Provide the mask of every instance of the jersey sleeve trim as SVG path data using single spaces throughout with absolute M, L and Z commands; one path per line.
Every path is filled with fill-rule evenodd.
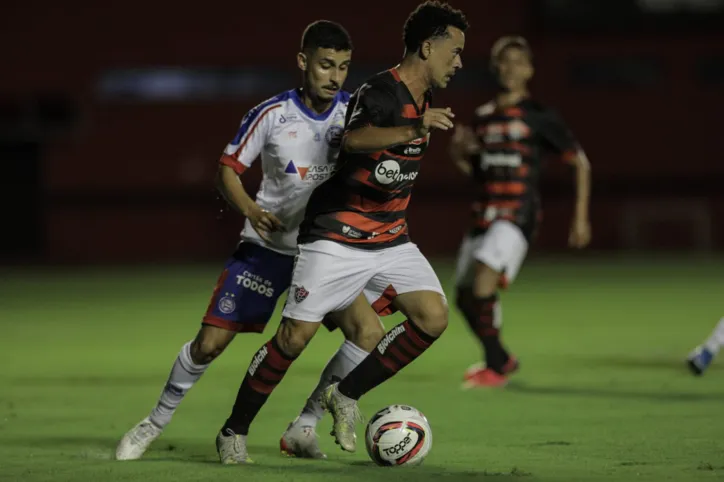
M 235 171 L 237 175 L 241 175 L 248 167 L 243 164 L 235 157 L 224 153 L 219 160 L 219 164 L 224 165 L 230 167 Z
M 242 151 L 249 139 L 267 114 L 275 109 L 282 107 L 282 104 L 274 104 L 263 109 L 248 118 L 246 122 L 242 123 L 242 127 L 240 128 L 240 132 L 245 131 L 240 135 L 237 134 L 237 138 L 233 144 L 240 142 L 239 147 L 234 151 L 234 156 L 237 156 Z M 253 119 L 253 125 L 250 123 Z M 252 128 L 248 128 L 250 124 Z

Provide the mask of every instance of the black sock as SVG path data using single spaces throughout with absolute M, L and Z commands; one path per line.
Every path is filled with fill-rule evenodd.
M 418 328 L 415 324 L 408 320 L 390 330 L 373 351 L 339 384 L 338 389 L 345 396 L 357 400 L 363 395 L 393 376 L 403 368 L 408 365 L 430 347 L 437 338 L 428 335 Z
M 284 354 L 280 349 L 274 337 L 262 347 L 254 356 L 240 387 L 230 416 L 222 428 L 222 433 L 228 434 L 227 429 L 238 435 L 247 435 L 251 423 L 274 389 L 281 381 L 294 359 Z
M 491 369 L 498 373 L 503 374 L 503 367 L 510 357 L 500 342 L 500 330 L 495 325 L 495 306 L 499 301 L 497 293 L 487 297 L 481 298 L 474 297 L 471 290 L 460 289 L 458 293 L 458 306 L 463 313 L 468 324 L 483 346 L 484 356 L 486 367 Z

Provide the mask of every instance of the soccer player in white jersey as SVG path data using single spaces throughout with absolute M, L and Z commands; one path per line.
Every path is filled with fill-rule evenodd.
M 724 317 L 719 320 L 713 331 L 704 343 L 694 349 L 687 359 L 687 365 L 694 375 L 702 375 L 712 362 L 724 344 Z
M 137 460 L 161 433 L 186 394 L 206 370 L 212 361 L 222 353 L 238 332 L 262 332 L 274 311 L 278 298 L 290 285 L 299 226 L 304 216 L 305 207 L 313 189 L 327 179 L 334 168 L 339 150 L 349 95 L 341 90 L 350 65 L 352 45 L 348 34 L 341 25 L 327 21 L 316 21 L 306 28 L 297 62 L 303 73 L 303 88 L 282 93 L 258 105 L 245 116 L 237 133 L 221 157 L 218 176 L 219 189 L 229 203 L 247 218 L 237 250 L 228 261 L 218 281 L 198 334 L 182 347 L 156 405 L 150 413 L 124 436 L 116 449 L 117 460 Z M 342 378 L 366 357 L 384 335 L 384 329 L 376 317 L 346 313 L 329 317 L 345 334 L 346 340 L 324 370 L 319 385 L 311 395 L 300 417 L 288 427 L 281 440 L 282 451 L 301 457 L 323 458 L 314 429 L 323 412 L 318 399 L 322 391 L 333 382 Z M 223 430 L 216 439 L 221 463 L 240 463 L 248 461 L 245 453 L 235 450 L 238 434 Z M 238 177 L 260 156 L 264 178 L 254 202 L 244 189 Z M 382 292 L 364 291 L 370 303 L 382 298 Z M 274 373 L 269 373 L 270 383 L 274 383 Z M 362 297 L 368 313 L 370 305 Z

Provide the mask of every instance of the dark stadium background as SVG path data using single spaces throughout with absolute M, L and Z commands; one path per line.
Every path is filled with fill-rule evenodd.
M 0 18 L 2 73 L 0 77 L 0 212 L 4 227 L 0 242 L 3 262 L 68 263 L 223 260 L 236 242 L 241 220 L 231 213 L 220 220 L 212 184 L 217 158 L 247 109 L 275 93 L 298 85 L 295 56 L 303 26 L 319 17 L 339 21 L 348 28 L 355 44 L 350 90 L 369 75 L 395 64 L 402 54 L 401 27 L 415 0 L 348 2 L 276 1 L 271 9 L 268 2 L 211 1 L 201 4 L 128 0 L 122 3 L 5 1 Z M 716 0 L 457 0 L 451 3 L 465 11 L 472 25 L 467 38 L 463 70 L 447 90 L 436 93 L 436 104 L 451 106 L 462 121 L 494 92 L 486 67 L 489 46 L 499 35 L 522 34 L 532 42 L 537 70 L 533 91 L 540 100 L 558 109 L 585 147 L 593 164 L 593 250 L 721 250 L 724 246 L 723 137 L 724 85 L 724 1 Z M 453 255 L 465 228 L 471 196 L 470 185 L 449 164 L 445 154 L 449 135 L 436 133 L 415 190 L 409 216 L 413 239 L 431 256 Z M 573 173 L 551 160 L 543 187 L 545 215 L 536 250 L 565 250 L 573 193 Z M 258 168 L 248 179 L 258 179 Z

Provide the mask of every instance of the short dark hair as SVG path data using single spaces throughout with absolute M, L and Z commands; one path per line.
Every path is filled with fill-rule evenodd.
M 505 51 L 511 48 L 517 48 L 526 54 L 531 61 L 533 57 L 532 51 L 529 44 L 525 38 L 521 36 L 505 36 L 500 38 L 496 41 L 491 49 L 491 62 L 497 63 Z
M 302 36 L 301 47 L 302 51 L 314 50 L 320 48 L 328 48 L 340 51 L 353 50 L 352 42 L 349 34 L 344 27 L 335 22 L 324 20 L 317 20 L 306 27 Z
M 436 0 L 428 0 L 417 7 L 409 16 L 404 25 L 403 36 L 407 54 L 417 51 L 425 40 L 435 37 L 440 37 L 446 35 L 448 26 L 453 26 L 464 32 L 468 29 L 468 23 L 464 14 L 459 10 L 452 8 L 449 4 L 440 2 Z

